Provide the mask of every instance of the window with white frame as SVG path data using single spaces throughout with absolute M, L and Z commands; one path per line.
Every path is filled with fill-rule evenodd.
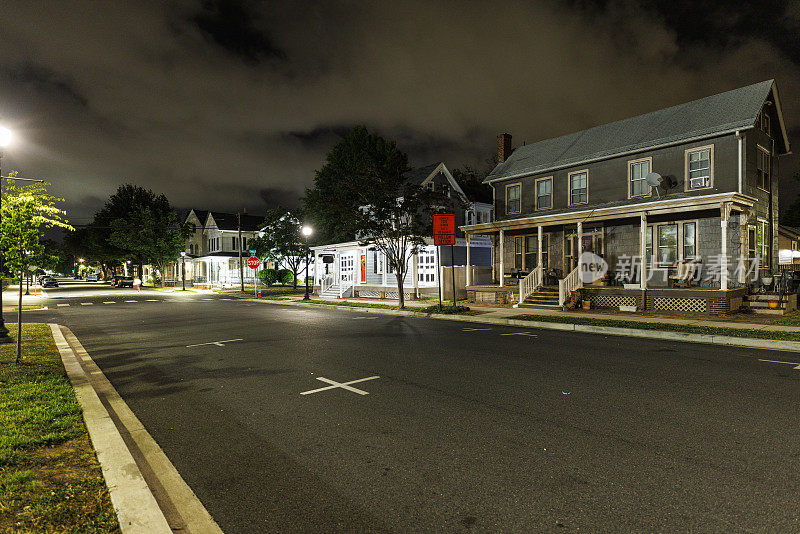
M 704 147 L 697 149 L 690 150 L 686 152 L 687 168 L 687 173 L 686 177 L 687 189 L 698 189 L 711 187 L 712 165 L 712 147 Z
M 436 271 L 435 262 L 435 249 L 424 247 L 419 249 L 418 254 L 418 267 L 417 269 L 418 281 L 424 283 L 431 283 L 435 281 L 435 275 Z
M 506 214 L 513 214 L 520 213 L 521 209 L 521 204 L 520 200 L 521 196 L 521 184 L 514 184 L 506 187 Z
M 588 171 L 581 171 L 579 172 L 571 173 L 568 177 L 570 194 L 569 199 L 570 205 L 584 204 L 588 202 Z
M 697 235 L 698 221 L 669 222 L 652 224 L 647 227 L 645 253 L 648 265 L 655 265 L 663 267 L 675 265 L 678 261 L 686 261 L 698 258 L 697 243 Z
M 770 266 L 769 255 L 769 236 L 768 234 L 769 230 L 767 221 L 759 220 L 756 225 L 756 243 L 755 252 L 761 259 L 761 266 Z
M 650 172 L 651 163 L 650 159 L 643 159 L 629 162 L 629 196 L 634 197 L 647 196 L 651 194 L 651 186 L 646 182 L 646 177 Z
M 536 192 L 535 207 L 536 210 L 548 209 L 552 208 L 552 177 L 549 177 L 536 180 L 535 185 L 535 194 Z
M 661 265 L 672 265 L 676 263 L 678 258 L 678 224 L 662 224 L 657 226 L 657 245 L 658 249 L 657 256 L 657 263 Z
M 697 222 L 686 222 L 682 224 L 683 235 L 682 239 L 683 245 L 683 252 L 682 256 L 684 260 L 693 259 L 696 257 Z
M 470 225 L 474 224 L 474 211 L 470 209 L 465 212 L 466 224 L 466 225 Z

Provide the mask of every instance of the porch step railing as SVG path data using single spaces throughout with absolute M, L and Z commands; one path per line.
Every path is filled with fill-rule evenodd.
M 319 293 L 321 294 L 323 293 L 332 286 L 334 282 L 334 278 L 335 278 L 333 274 L 328 274 L 321 280 L 320 285 L 320 289 Z
M 524 302 L 526 298 L 538 289 L 542 285 L 543 277 L 543 265 L 539 265 L 534 269 L 524 278 L 519 281 L 519 301 L 520 303 Z
M 339 287 L 339 298 L 345 298 L 353 296 L 353 291 L 355 283 L 353 273 L 349 273 L 341 276 L 341 281 Z
M 580 275 L 580 263 L 563 279 L 559 280 L 559 306 L 563 306 L 572 292 L 582 287 L 582 281 Z

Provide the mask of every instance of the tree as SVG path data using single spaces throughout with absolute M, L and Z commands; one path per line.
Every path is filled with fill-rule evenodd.
M 780 222 L 782 225 L 794 227 L 800 227 L 800 196 L 798 196 L 792 203 L 787 206 L 780 218 Z M 800 181 L 800 170 L 794 173 L 793 178 L 798 181 Z
M 491 188 L 488 184 L 484 184 L 483 181 L 496 165 L 496 159 L 490 158 L 486 160 L 485 164 L 477 168 L 466 165 L 462 168 L 453 170 L 452 175 L 470 201 L 492 203 L 492 193 Z
M 262 236 L 249 241 L 249 245 L 255 250 L 258 258 L 275 261 L 277 269 L 284 265 L 291 270 L 293 277 L 293 288 L 297 289 L 297 275 L 301 265 L 305 259 L 305 244 L 301 235 L 302 221 L 302 212 L 298 210 L 292 210 L 277 208 L 268 211 L 266 217 Z
M 129 252 L 140 260 L 154 265 L 160 276 L 160 280 L 162 284 L 167 265 L 177 260 L 185 247 L 186 232 L 178 217 L 177 213 L 172 210 L 165 196 L 161 195 L 156 197 L 150 206 L 142 206 L 129 212 L 126 217 L 111 220 L 111 232 L 108 239 L 110 244 L 122 250 Z
M 330 150 L 326 157 L 325 165 L 315 173 L 313 188 L 306 189 L 303 203 L 307 216 L 315 231 L 315 241 L 321 244 L 354 240 L 354 229 L 351 223 L 353 217 L 357 215 L 360 199 L 356 190 L 349 186 L 353 179 L 372 168 L 380 167 L 379 162 L 385 158 L 384 150 L 386 141 L 376 135 L 370 134 L 364 126 L 356 126 Z
M 73 230 L 64 217 L 66 212 L 57 207 L 55 203 L 64 201 L 47 193 L 48 183 L 31 183 L 19 186 L 16 180 L 11 179 L 2 194 L 2 209 L 0 225 L 0 249 L 4 251 L 4 267 L 8 272 L 17 274 L 20 283 L 19 294 L 16 363 L 21 361 L 22 288 L 21 287 L 31 260 L 44 255 L 45 248 L 40 240 L 42 227 L 58 227 Z M 12 178 L 17 173 L 11 173 Z

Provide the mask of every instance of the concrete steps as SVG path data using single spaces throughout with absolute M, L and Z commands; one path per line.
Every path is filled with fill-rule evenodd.
M 786 296 L 781 300 L 780 300 L 777 308 L 770 308 L 769 303 L 771 301 L 779 301 L 779 294 L 775 293 L 765 293 L 761 294 L 745 295 L 743 305 L 753 313 L 767 315 L 782 315 L 786 313 Z
M 520 303 L 518 307 L 522 308 L 545 309 L 559 309 L 561 308 L 558 303 L 558 289 L 551 287 L 542 287 L 527 297 L 524 302 Z
M 319 294 L 320 298 L 329 300 L 332 299 L 338 299 L 339 295 L 340 287 L 337 285 L 331 286 L 324 291 Z

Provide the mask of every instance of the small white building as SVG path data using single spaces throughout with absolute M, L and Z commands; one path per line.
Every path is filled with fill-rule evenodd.
M 458 227 L 475 221 L 490 222 L 492 218 L 492 205 L 479 202 L 470 202 L 443 162 L 435 163 L 409 172 L 408 180 L 420 181 L 421 186 L 445 190 L 449 196 L 456 195 L 467 207 L 454 209 L 457 239 L 455 247 L 435 247 L 432 238 L 424 238 L 425 245 L 419 247 L 417 253 L 409 258 L 409 267 L 403 285 L 406 298 L 425 296 L 437 297 L 442 267 L 468 265 L 489 268 L 492 264 L 492 242 L 488 236 L 471 236 L 469 245 Z M 388 270 L 382 253 L 366 240 L 339 243 L 312 247 L 315 268 L 314 285 L 320 295 L 329 298 L 354 296 L 365 297 L 398 298 L 396 274 Z

